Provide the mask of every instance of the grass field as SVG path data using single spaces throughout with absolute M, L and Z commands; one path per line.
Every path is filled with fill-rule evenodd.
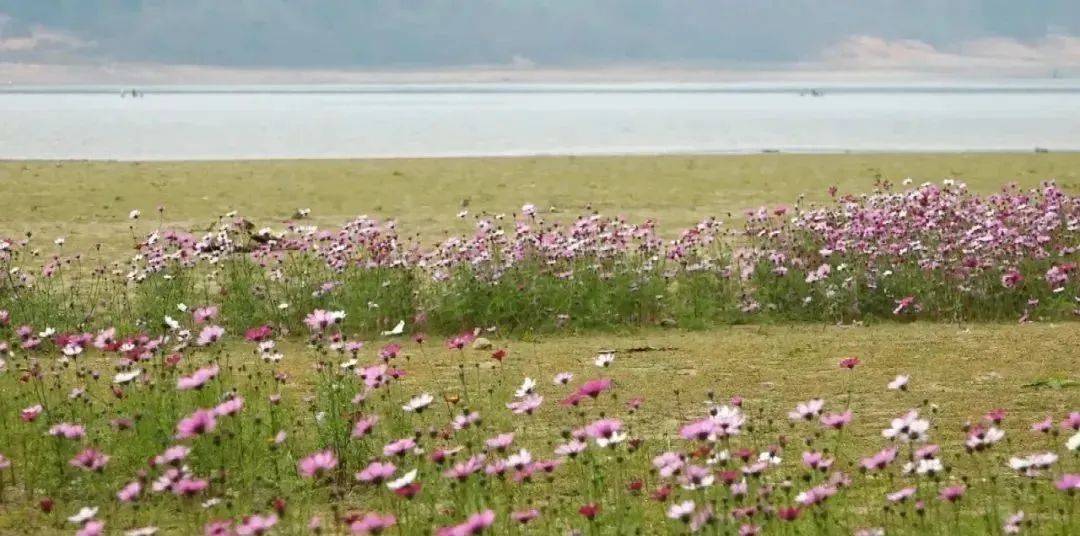
M 715 504 L 720 518 L 708 531 L 733 535 L 745 523 L 779 534 L 851 534 L 858 529 L 886 525 L 890 533 L 981 534 L 1001 532 L 1004 518 L 1024 508 L 1030 533 L 1067 534 L 1079 528 L 1075 494 L 1053 491 L 1055 478 L 1080 471 L 1080 457 L 1068 452 L 1039 479 L 1021 478 L 1007 467 L 1009 456 L 1061 450 L 1070 432 L 1057 425 L 1069 412 L 1080 411 L 1080 331 L 1076 322 L 988 323 L 771 324 L 717 327 L 702 331 L 642 328 L 576 335 L 488 336 L 509 354 L 499 363 L 485 350 L 448 351 L 435 336 L 421 346 L 407 340 L 396 362 L 407 374 L 360 406 L 349 403 L 360 382 L 351 374 L 337 374 L 349 355 L 311 346 L 301 334 L 278 338 L 281 363 L 263 363 L 234 331 L 224 343 L 182 347 L 183 361 L 175 368 L 161 364 L 167 349 L 153 350 L 153 361 L 126 363 L 119 353 L 88 352 L 69 364 L 57 359 L 57 351 L 20 351 L 15 318 L 0 334 L 15 349 L 0 380 L 0 453 L 12 461 L 13 471 L 0 470 L 0 533 L 69 533 L 78 527 L 65 519 L 84 506 L 96 506 L 111 532 L 153 525 L 168 534 L 195 534 L 210 521 L 279 510 L 278 534 L 303 534 L 312 515 L 331 533 L 349 531 L 346 513 L 380 511 L 397 515 L 396 534 L 428 534 L 485 507 L 496 511 L 495 534 L 540 533 L 685 533 L 689 525 L 666 518 L 667 506 L 680 499 Z M 394 218 L 429 241 L 472 227 L 456 213 L 514 212 L 527 202 L 574 217 L 588 205 L 602 213 L 659 219 L 662 234 L 692 225 L 706 215 L 737 219 L 744 209 L 825 199 L 830 186 L 855 194 L 872 190 L 877 181 L 962 179 L 976 192 L 992 192 L 1011 180 L 1027 188 L 1052 178 L 1070 195 L 1080 195 L 1080 154 L 844 155 L 710 156 L 151 163 L 0 162 L 0 237 L 33 232 L 46 242 L 66 236 L 65 250 L 103 259 L 128 255 L 134 239 L 128 212 L 138 208 L 152 222 L 164 204 L 164 220 L 201 230 L 230 209 L 259 221 L 278 222 L 307 207 L 318 224 L 337 225 L 359 214 Z M 679 436 L 680 427 L 703 416 L 710 392 L 719 403 L 739 395 L 752 426 L 729 446 L 763 452 L 780 444 L 785 464 L 762 480 L 752 479 L 752 498 L 738 500 L 719 485 L 707 493 L 676 488 L 667 504 L 657 504 L 648 493 L 665 482 L 651 465 L 652 457 L 666 450 L 693 450 Z M 465 446 L 465 457 L 489 436 L 510 431 L 537 458 L 549 457 L 570 430 L 601 417 L 619 418 L 643 447 L 602 449 L 526 486 L 505 481 L 449 483 L 426 457 L 434 447 Z M 209 436 L 190 439 L 192 476 L 207 478 L 208 488 L 191 499 L 146 493 L 132 504 L 115 500 L 116 491 L 134 478 L 148 485 L 159 472 L 145 461 L 172 444 L 176 419 L 227 399 L 232 392 L 246 398 L 244 411 Z M 933 420 L 932 441 L 941 445 L 947 472 L 931 479 L 860 474 L 859 459 L 883 448 L 882 428 L 911 407 Z M 424 491 L 409 503 L 384 488 L 356 485 L 351 474 L 367 466 L 384 442 L 415 433 L 427 452 L 397 463 L 421 469 Z M 798 524 L 779 523 L 772 505 L 793 504 L 797 492 L 825 481 L 822 474 L 800 470 L 800 453 L 816 449 L 837 457 L 836 468 L 857 480 L 826 507 L 806 507 Z M 74 446 L 44 432 L 60 420 L 86 424 L 86 443 L 113 456 L 106 470 L 87 473 L 66 466 Z M 839 432 L 786 419 L 796 402 L 826 398 L 829 410 L 852 409 L 855 419 Z M 967 430 L 995 408 L 1006 409 L 1004 442 L 983 454 L 964 454 Z M 614 390 L 575 409 L 558 405 L 570 388 L 551 385 L 553 375 L 573 371 L 573 386 L 596 376 L 614 379 Z M 322 448 L 332 448 L 341 461 L 333 479 L 299 479 L 296 462 Z M 535 378 L 546 401 L 532 416 L 511 416 L 505 405 L 525 376 Z M 917 517 L 911 507 L 885 509 L 883 496 L 914 480 L 930 514 Z M 222 373 L 206 390 L 176 392 L 175 379 L 209 363 L 221 363 Z M 371 448 L 347 437 L 355 417 L 378 413 L 382 418 Z M 484 414 L 476 429 L 444 437 L 447 419 L 468 409 Z M 400 413 L 411 395 L 434 394 L 433 409 L 422 416 Z M 940 488 L 964 484 L 968 494 L 955 506 L 936 499 Z M 542 513 L 536 524 L 515 528 L 509 513 L 535 507 Z M 373 337 L 359 354 L 360 367 L 375 361 L 386 337 Z M 112 377 L 137 365 L 146 372 L 116 392 Z M 27 423 L 19 411 L 40 402 L 47 407 L 41 422 Z M 592 501 L 605 508 L 594 523 L 583 519 L 577 509 Z M 756 515 L 737 522 L 725 516 L 734 506 L 759 508 Z M 1030 425 L 1052 414 L 1055 434 L 1033 433 Z M 912 376 L 906 392 L 884 388 L 899 373 Z M 610 367 L 598 369 L 592 360 L 606 350 L 616 355 Z M 109 420 L 134 418 L 134 432 L 116 430 Z M 837 366 L 848 355 L 862 360 L 852 372 Z M 279 449 L 268 442 L 279 429 L 289 436 Z M 639 495 L 625 491 L 638 479 L 647 485 Z M 39 507 L 44 496 L 56 503 L 51 514 Z M 628 412 L 627 403 L 640 396 L 641 408 Z M 279 406 L 266 400 L 273 392 L 283 395 Z M 200 504 L 213 497 L 223 501 L 208 508 Z
M 663 230 L 673 232 L 711 215 L 724 219 L 759 206 L 789 204 L 804 194 L 808 200 L 824 200 L 831 185 L 848 194 L 872 191 L 877 180 L 923 182 L 954 178 L 965 181 L 974 191 L 987 193 L 1012 180 L 1027 188 L 1047 179 L 1055 179 L 1069 192 L 1080 192 L 1080 153 L 1043 154 L 952 154 L 675 156 L 418 159 L 387 160 L 117 163 L 101 162 L 0 162 L 0 191 L 8 201 L 0 213 L 0 233 L 18 236 L 28 231 L 67 238 L 71 248 L 86 251 L 99 242 L 110 252 L 131 247 L 128 212 L 138 208 L 151 219 L 157 206 L 166 206 L 166 221 L 204 228 L 221 214 L 234 210 L 257 221 L 277 222 L 288 218 L 299 208 L 311 208 L 314 222 L 333 226 L 361 214 L 398 220 L 403 228 L 420 232 L 426 239 L 438 239 L 446 230 L 463 231 L 472 225 L 454 218 L 465 204 L 472 214 L 513 212 L 526 203 L 563 211 L 570 217 L 578 215 L 588 205 L 605 214 L 627 216 L 632 222 L 655 217 Z

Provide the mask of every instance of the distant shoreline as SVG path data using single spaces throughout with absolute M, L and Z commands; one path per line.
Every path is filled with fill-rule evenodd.
M 715 82 L 657 82 L 653 81 L 577 82 L 462 82 L 440 83 L 418 82 L 383 82 L 348 84 L 32 84 L 0 85 L 0 95 L 9 94 L 119 94 L 137 90 L 140 95 L 261 94 L 277 95 L 396 94 L 646 94 L 654 93 L 691 94 L 800 94 L 818 96 L 833 94 L 924 94 L 928 93 L 969 94 L 1002 93 L 1009 94 L 1030 93 L 1043 94 L 1080 93 L 1080 80 L 1048 79 L 1008 80 L 993 81 L 913 81 L 905 83 L 891 82 L 841 82 L 822 80 Z
M 328 162 L 474 160 L 555 159 L 594 158 L 598 159 L 611 158 L 676 158 L 696 157 L 801 156 L 891 156 L 904 157 L 927 156 L 978 156 L 983 155 L 1006 156 L 1023 156 L 1043 154 L 1080 154 L 1080 149 L 1044 150 L 1040 148 L 1027 151 L 1012 149 L 938 150 L 921 148 L 909 150 L 784 150 L 708 151 L 632 152 L 588 152 L 570 153 L 548 152 L 493 154 L 461 154 L 346 156 L 285 157 L 248 155 L 240 157 L 158 158 L 0 158 L 0 163 L 10 164 L 23 162 L 40 164 L 45 163 L 209 163 L 282 162 Z

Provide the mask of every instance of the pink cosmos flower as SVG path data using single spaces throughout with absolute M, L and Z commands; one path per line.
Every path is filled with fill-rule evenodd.
M 151 461 L 151 466 L 176 465 L 187 457 L 191 450 L 189 447 L 182 445 L 175 445 L 166 449 L 163 454 L 154 457 Z
M 268 325 L 260 325 L 262 326 L 252 327 L 245 331 L 245 340 L 252 342 L 260 342 L 268 340 L 273 334 L 273 329 Z
M 897 503 L 904 501 L 915 494 L 918 488 L 912 487 L 907 487 L 902 489 L 895 492 L 890 493 L 886 496 L 889 502 Z
M 396 343 L 389 343 L 382 348 L 379 352 L 379 357 L 385 360 L 389 360 L 397 357 L 401 351 L 401 345 Z
M 1023 277 L 1019 271 L 1014 268 L 1010 268 L 1006 273 L 1001 276 L 1001 282 L 1002 286 L 1008 289 L 1014 288 L 1023 281 Z
M 812 420 L 817 417 L 822 413 L 825 401 L 821 399 L 813 399 L 809 401 L 798 403 L 794 411 L 788 413 L 790 420 Z
M 1072 493 L 1071 492 L 1080 490 L 1080 474 L 1065 473 L 1060 479 L 1055 482 L 1055 486 L 1059 490 Z
M 521 399 L 506 404 L 506 407 L 511 410 L 514 414 L 527 414 L 531 415 L 543 402 L 543 396 L 536 394 L 531 394 Z
M 85 429 L 83 425 L 71 423 L 60 423 L 51 427 L 48 434 L 57 437 L 61 437 L 73 440 L 85 437 Z
M 23 422 L 32 422 L 36 420 L 39 415 L 43 412 L 43 406 L 39 404 L 22 409 L 20 413 L 20 417 Z
M 171 489 L 175 495 L 183 497 L 191 497 L 200 493 L 206 489 L 209 485 L 208 480 L 192 478 L 186 475 L 173 484 Z
M 374 484 L 378 485 L 391 477 L 396 470 L 396 466 L 388 462 L 386 463 L 374 461 L 361 471 L 355 475 L 356 479 L 361 482 Z
M 86 448 L 78 453 L 69 461 L 69 465 L 78 468 L 89 471 L 100 471 L 104 469 L 111 457 L 93 448 Z
M 201 330 L 198 336 L 196 343 L 199 346 L 208 346 L 216 342 L 221 339 L 225 332 L 224 328 L 216 325 L 208 325 Z
M 212 410 L 215 416 L 231 416 L 236 414 L 243 408 L 244 398 L 239 396 L 236 396 L 218 405 Z
M 896 448 L 888 447 L 867 458 L 863 458 L 860 462 L 860 465 L 867 470 L 882 470 L 895 460 L 898 452 Z
M 359 439 L 368 435 L 372 430 L 380 418 L 376 415 L 375 415 L 357 420 L 353 428 L 351 435 L 353 439 Z
M 581 441 L 575 439 L 560 445 L 554 451 L 556 455 L 573 458 L 586 450 L 587 444 Z
M 126 503 L 135 501 L 141 493 L 142 487 L 141 483 L 138 481 L 132 481 L 124 486 L 117 494 L 118 500 Z
M 1006 534 L 1019 534 L 1021 531 L 1021 523 L 1023 522 L 1025 515 L 1023 511 L 1019 511 L 1008 518 L 1003 525 L 1002 532 Z
M 1031 425 L 1031 431 L 1035 432 L 1048 433 L 1052 429 L 1053 425 L 1053 416 L 1047 416 L 1044 420 L 1036 422 Z
M 893 315 L 899 315 L 908 309 L 912 307 L 915 303 L 915 296 L 908 296 L 896 301 L 896 306 L 893 311 Z M 917 310 L 920 308 L 916 305 L 915 309 Z
M 176 438 L 181 440 L 212 432 L 216 427 L 216 419 L 212 410 L 204 409 L 198 409 L 190 415 L 180 420 L 177 426 L 177 431 Z
M 685 464 L 683 456 L 679 453 L 668 451 L 657 456 L 652 459 L 652 464 L 657 470 L 659 475 L 664 478 L 669 478 L 678 474 Z
M 337 467 L 338 460 L 332 450 L 327 449 L 310 455 L 302 459 L 298 463 L 298 472 L 302 478 L 313 478 L 320 477 Z
M 83 526 L 76 532 L 75 536 L 100 536 L 104 535 L 105 522 L 96 519 L 92 519 L 83 524 Z
M 467 520 L 460 524 L 447 527 L 439 528 L 436 532 L 436 536 L 468 536 L 480 534 L 493 525 L 495 518 L 495 514 L 493 510 L 488 509 L 470 516 Z
M 802 461 L 805 466 L 811 469 L 823 471 L 828 471 L 835 459 L 831 458 L 826 458 L 822 453 L 814 451 L 807 451 L 802 453 Z
M 821 416 L 821 422 L 824 426 L 835 429 L 840 429 L 852 421 L 852 410 L 847 410 L 841 413 L 834 413 L 826 414 Z
M 841 368 L 853 369 L 854 368 L 861 363 L 860 359 L 857 357 L 846 357 L 841 360 L 839 364 Z
M 461 350 L 463 349 L 474 341 L 476 337 L 473 332 L 465 332 L 454 337 L 447 339 L 446 344 L 446 348 L 453 350 Z
M 277 515 L 271 513 L 267 515 L 255 515 L 245 516 L 240 524 L 236 527 L 235 531 L 238 536 L 250 536 L 267 534 L 277 523 L 278 519 Z
M 830 497 L 836 494 L 837 491 L 836 487 L 829 485 L 819 485 L 800 493 L 796 496 L 795 501 L 802 505 L 807 507 L 816 505 L 822 503 Z
M 579 394 L 593 398 L 597 398 L 601 393 L 609 389 L 612 384 L 612 379 L 600 378 L 587 381 L 577 390 Z
M 404 438 L 392 442 L 384 446 L 383 452 L 384 456 L 400 456 L 407 453 L 416 447 L 415 441 L 411 438 Z
M 511 518 L 517 522 L 524 525 L 539 517 L 540 513 L 536 508 L 532 509 L 517 511 L 511 513 Z
M 496 436 L 485 441 L 486 446 L 490 449 L 502 452 L 506 450 L 513 442 L 514 438 L 514 433 L 504 433 Z
M 228 520 L 217 520 L 208 522 L 204 527 L 204 536 L 233 536 L 232 521 Z
M 358 535 L 379 534 L 388 529 L 396 524 L 396 518 L 390 514 L 383 515 L 378 513 L 371 512 L 353 521 L 349 527 L 351 534 Z
M 929 444 L 921 447 L 915 451 L 914 455 L 916 459 L 930 459 L 935 458 L 940 450 L 939 446 L 935 444 Z
M 465 480 L 471 475 L 475 473 L 481 469 L 485 460 L 485 455 L 479 454 L 471 457 L 466 461 L 457 463 L 451 468 L 443 473 L 445 477 L 461 481 Z
M 217 317 L 219 310 L 217 306 L 208 306 L 204 307 L 200 307 L 195 309 L 192 314 L 193 319 L 196 324 L 202 324 Z
M 621 432 L 622 426 L 621 420 L 613 419 L 600 419 L 589 424 L 585 427 L 585 431 L 588 437 L 594 439 L 598 446 L 604 447 L 618 443 L 625 439 L 625 434 Z
M 316 309 L 307 315 L 304 320 L 305 324 L 309 327 L 310 331 L 315 334 L 321 334 L 324 330 L 330 326 L 340 322 L 344 319 L 345 315 L 344 311 L 338 311 L 330 312 L 320 309 Z
M 966 486 L 962 485 L 957 485 L 944 488 L 939 492 L 939 499 L 948 502 L 955 502 L 961 498 L 966 492 Z
M 1063 429 L 1080 430 L 1080 412 L 1072 412 L 1060 423 L 1060 427 Z

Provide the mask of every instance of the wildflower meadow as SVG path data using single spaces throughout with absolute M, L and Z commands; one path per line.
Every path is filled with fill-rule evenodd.
M 62 237 L 25 236 L 0 238 L 0 527 L 13 532 L 97 534 L 684 534 L 1074 534 L 1080 531 L 1080 399 L 1076 394 L 1077 318 L 1080 313 L 1080 199 L 1054 182 L 981 194 L 952 181 L 886 185 L 865 193 L 828 192 L 823 203 L 802 201 L 751 209 L 729 221 L 707 216 L 683 231 L 591 211 L 572 217 L 529 204 L 504 213 L 460 212 L 473 231 L 426 241 L 390 219 L 360 216 L 334 227 L 316 226 L 305 208 L 283 222 L 255 222 L 233 212 L 197 225 L 171 223 L 166 207 L 127 208 L 129 250 L 99 262 L 92 251 L 73 251 Z M 983 331 L 983 323 L 1016 329 L 999 340 Z

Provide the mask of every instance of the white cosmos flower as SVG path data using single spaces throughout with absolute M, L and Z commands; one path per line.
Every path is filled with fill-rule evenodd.
M 1073 451 L 1080 451 L 1080 430 L 1067 440 L 1066 445 L 1067 449 Z
M 221 503 L 221 499 L 215 497 L 204 501 L 201 505 L 204 509 L 208 509 Z
M 351 359 L 349 360 L 344 362 L 340 364 L 340 368 L 346 370 L 356 366 L 358 364 L 358 360 L 356 359 Z
M 140 369 L 134 369 L 130 371 L 117 373 L 114 377 L 114 382 L 118 384 L 124 384 L 129 382 L 137 378 L 144 372 Z
M 902 469 L 903 473 L 908 474 L 914 472 L 920 475 L 932 474 L 936 474 L 944 471 L 944 467 L 941 461 L 936 458 L 932 458 L 928 459 L 921 459 L 916 462 L 909 462 L 904 465 Z
M 56 333 L 56 330 L 52 327 L 46 327 L 46 329 L 38 334 L 40 338 L 46 338 L 50 337 Z
M 602 352 L 595 357 L 594 363 L 597 367 L 601 367 L 601 368 L 609 366 L 614 360 L 614 353 L 610 352 Z
M 287 303 L 283 302 L 278 305 L 278 309 L 280 310 L 284 310 L 289 308 L 291 306 Z
M 141 215 L 141 211 L 138 209 L 134 209 L 129 212 L 128 218 L 132 220 L 138 219 Z
M 911 410 L 901 417 L 893 419 L 889 428 L 882 431 L 882 436 L 888 439 L 898 439 L 904 442 L 915 441 L 925 441 L 930 424 L 927 420 L 919 418 L 919 413 L 915 410 Z
M 536 386 L 536 382 L 532 378 L 526 377 L 523 382 L 521 386 L 516 390 L 515 395 L 516 398 L 522 398 L 532 393 Z
M 758 460 L 761 462 L 765 462 L 771 465 L 780 465 L 782 462 L 782 458 L 778 456 L 774 453 L 770 451 L 765 451 L 760 454 Z
M 81 354 L 83 350 L 82 346 L 74 344 L 68 344 L 63 347 L 62 352 L 65 356 L 72 357 L 77 356 Z
M 679 503 L 675 503 L 670 506 L 666 515 L 671 519 L 684 520 L 688 519 L 693 513 L 696 507 L 695 501 L 689 500 Z
M 393 329 L 386 331 L 381 332 L 382 336 L 392 336 L 401 335 L 404 331 L 406 321 L 402 320 L 397 323 Z
M 172 330 L 178 330 L 180 327 L 180 323 L 171 317 L 167 315 L 164 318 L 164 323 Z
M 177 309 L 182 312 L 186 312 L 188 310 L 188 306 L 186 304 L 182 303 L 178 303 L 177 305 Z
M 406 404 L 402 406 L 402 409 L 407 412 L 414 412 L 418 413 L 422 411 L 434 401 L 433 396 L 427 393 L 423 393 L 414 397 Z
M 531 463 L 532 459 L 531 453 L 525 449 L 521 449 L 517 454 L 513 454 L 507 458 L 506 463 L 509 466 L 516 469 L 520 469 Z
M 68 521 L 74 524 L 82 524 L 94 518 L 96 515 L 99 509 L 98 507 L 86 507 L 84 506 L 73 516 L 68 517 Z
M 595 439 L 596 444 L 601 447 L 613 446 L 624 441 L 627 437 L 626 433 L 617 431 L 608 436 L 600 436 Z
M 415 479 L 418 472 L 416 468 L 403 475 L 398 479 L 387 482 L 387 487 L 392 490 L 396 490 L 404 487 L 412 483 Z
M 887 386 L 888 389 L 893 390 L 901 390 L 905 389 L 909 381 L 910 377 L 906 375 L 897 375 Z

